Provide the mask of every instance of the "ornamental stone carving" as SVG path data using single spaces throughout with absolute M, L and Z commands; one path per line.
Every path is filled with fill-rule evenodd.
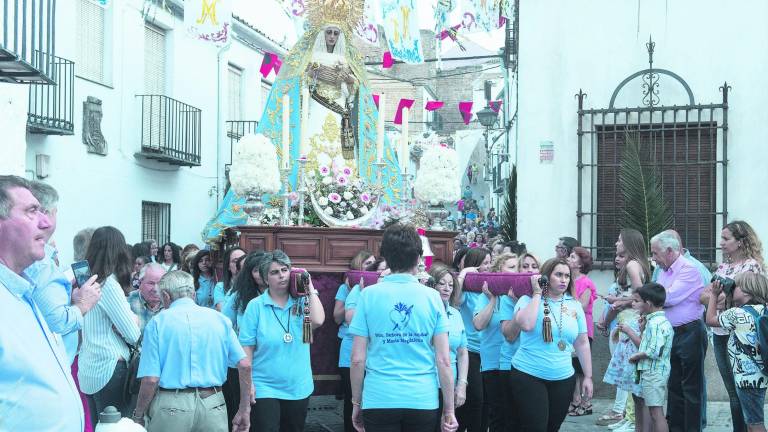
M 86 146 L 89 153 L 93 153 L 101 155 L 107 155 L 107 144 L 101 129 L 101 123 L 103 115 L 102 108 L 102 101 L 94 97 L 88 96 L 86 101 L 83 102 L 83 125 L 82 136 L 83 142 Z

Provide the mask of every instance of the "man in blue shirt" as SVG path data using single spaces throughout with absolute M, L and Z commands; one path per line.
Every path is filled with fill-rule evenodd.
M 239 409 L 232 422 L 232 431 L 248 431 L 250 424 L 250 404 L 253 399 L 251 375 L 251 364 L 240 344 L 229 319 L 215 310 L 196 305 L 193 277 L 184 271 L 171 271 L 161 278 L 158 285 L 166 310 L 151 319 L 145 328 L 140 362 L 137 376 L 142 379 L 133 420 L 143 425 L 148 418 L 147 431 L 158 431 L 228 431 L 228 423 L 224 397 L 220 387 L 226 379 L 228 367 L 238 367 L 241 395 Z
M 29 182 L 19 176 L 0 176 L 0 366 L 0 431 L 52 431 L 79 432 L 84 429 L 83 410 L 79 395 L 71 374 L 61 338 L 50 330 L 42 314 L 33 301 L 34 282 L 24 275 L 24 270 L 33 263 L 45 257 L 46 231 L 52 226 L 48 216 L 44 214 L 37 199 L 31 194 Z M 41 415 L 41 406 L 46 412 Z
M 26 276 L 31 280 L 35 281 L 36 287 L 33 293 L 33 299 L 43 315 L 51 331 L 62 336 L 69 363 L 73 362 L 78 349 L 79 331 L 82 327 L 83 317 L 98 301 L 100 297 L 100 284 L 95 282 L 95 275 L 82 287 L 73 289 L 71 282 L 60 269 L 56 261 L 56 249 L 49 244 L 45 244 L 46 256 L 41 260 L 37 261 L 25 270 Z M 57 215 L 58 194 L 53 187 L 45 183 L 36 181 L 31 184 L 31 192 L 40 203 L 43 211 L 48 217 L 50 221 L 50 226 L 46 231 L 46 243 L 50 240 L 56 229 Z M 73 305 L 72 299 L 73 295 L 76 300 Z

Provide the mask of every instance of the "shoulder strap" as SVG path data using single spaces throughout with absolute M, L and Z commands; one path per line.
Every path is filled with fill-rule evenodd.
M 760 315 L 758 313 L 751 305 L 744 305 L 742 308 L 752 316 L 754 320 L 756 325 Z

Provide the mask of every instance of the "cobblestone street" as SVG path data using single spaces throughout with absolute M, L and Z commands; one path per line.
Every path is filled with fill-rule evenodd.
M 343 426 L 341 414 L 341 403 L 332 396 L 314 397 L 310 403 L 307 425 L 304 431 L 311 432 L 343 432 Z M 593 415 L 578 417 L 567 417 L 561 429 L 564 432 L 609 431 L 607 427 L 596 426 L 594 423 L 597 418 L 609 409 L 613 401 L 606 399 L 598 399 L 593 401 Z M 730 414 L 727 402 L 708 402 L 708 425 L 705 430 L 709 432 L 731 432 Z

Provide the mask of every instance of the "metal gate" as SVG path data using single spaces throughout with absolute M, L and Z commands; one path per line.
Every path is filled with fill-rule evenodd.
M 716 246 L 720 228 L 727 223 L 727 172 L 728 94 L 730 88 L 726 82 L 720 88 L 722 99 L 721 103 L 697 104 L 689 86 L 680 76 L 670 71 L 653 67 L 654 41 L 646 42 L 649 58 L 649 68 L 636 72 L 616 86 L 607 109 L 584 109 L 585 93 L 580 90 L 576 97 L 578 101 L 578 171 L 577 237 L 580 242 L 590 248 L 595 261 L 607 264 L 613 262 L 623 203 L 623 199 L 618 177 L 621 158 L 627 134 L 637 137 L 644 163 L 655 166 L 661 178 L 663 193 L 670 205 L 674 216 L 674 227 L 681 235 L 684 247 L 704 263 L 712 266 L 716 261 Z M 639 95 L 643 105 L 632 108 L 618 108 L 614 106 L 627 84 L 639 81 Z M 677 94 L 688 102 L 682 105 L 661 105 L 661 78 L 677 87 Z M 717 216 L 721 216 L 721 225 L 717 223 Z

